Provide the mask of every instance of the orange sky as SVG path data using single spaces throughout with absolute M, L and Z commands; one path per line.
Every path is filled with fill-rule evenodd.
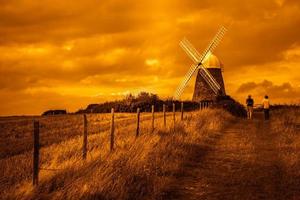
M 248 93 L 252 94 L 258 103 L 264 94 L 269 94 L 272 102 L 300 102 L 300 4 L 298 0 L 285 1 L 281 0 L 258 0 L 241 2 L 237 0 L 200 0 L 188 0 L 184 1 L 174 0 L 129 1 L 115 0 L 95 0 L 73 1 L 51 0 L 0 0 L 0 115 L 39 114 L 48 109 L 65 108 L 69 111 L 74 111 L 89 104 L 122 97 L 124 94 L 145 91 L 156 93 L 162 97 L 171 96 L 192 62 L 181 49 L 178 44 L 183 37 L 187 37 L 200 52 L 204 49 L 219 27 L 231 23 L 230 29 L 215 52 L 225 66 L 224 76 L 227 93 L 242 102 Z M 191 98 L 194 82 L 191 82 L 183 97 L 185 99 Z

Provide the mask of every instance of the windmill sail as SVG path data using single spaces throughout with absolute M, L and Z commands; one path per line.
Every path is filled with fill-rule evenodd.
M 196 67 L 195 71 L 199 68 L 200 70 L 201 68 L 200 73 L 208 84 L 216 94 L 217 94 L 220 88 L 220 86 L 218 83 L 206 68 L 204 68 L 201 62 L 198 61 L 201 59 L 201 55 L 198 52 L 186 38 L 184 38 L 180 43 L 180 45 L 183 49 L 195 63 L 199 63 L 197 69 Z M 203 59 L 204 61 L 211 53 L 211 51 L 209 51 Z M 186 83 L 185 85 L 182 87 L 185 87 Z M 189 81 L 190 79 L 190 78 L 188 79 Z M 187 79 L 183 79 L 186 80 L 188 80 Z
M 192 64 L 188 72 L 187 72 L 179 86 L 177 88 L 174 95 L 174 99 L 178 99 L 181 95 L 186 86 L 196 70 L 198 69 L 198 65 L 196 64 Z
M 179 99 L 189 81 L 198 68 L 201 75 L 214 92 L 217 95 L 221 87 L 218 83 L 210 73 L 205 67 L 203 67 L 202 63 L 209 53 L 213 51 L 217 46 L 226 32 L 226 28 L 222 27 L 221 27 L 217 33 L 203 53 L 200 55 L 197 51 L 188 40 L 184 38 L 180 43 L 180 45 L 182 48 L 194 62 L 195 64 L 191 66 L 189 70 L 180 84 L 177 88 L 174 94 L 174 99 Z
M 198 52 L 185 37 L 179 44 L 180 46 L 186 53 L 194 62 L 195 63 L 199 63 L 200 58 L 201 60 L 201 56 Z

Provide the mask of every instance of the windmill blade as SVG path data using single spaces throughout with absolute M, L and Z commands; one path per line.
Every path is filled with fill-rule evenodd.
M 189 70 L 186 74 L 181 82 L 177 88 L 174 94 L 174 99 L 179 99 L 179 98 L 184 90 L 189 81 L 195 72 L 198 68 L 198 65 L 194 64 L 192 64 Z
M 195 63 L 199 63 L 199 61 L 201 57 L 201 56 L 197 51 L 185 37 L 179 44 L 180 46 L 193 61 Z
M 201 66 L 199 69 L 199 72 L 200 74 L 207 83 L 211 88 L 216 95 L 218 94 L 221 88 L 219 84 L 211 74 L 205 67 Z
M 198 64 L 200 63 L 201 64 L 209 52 L 213 52 L 213 51 L 217 46 L 223 37 L 227 30 L 226 28 L 222 26 L 214 37 L 211 41 L 208 46 L 202 54 L 199 54 L 198 52 L 190 42 L 185 38 L 178 44 L 182 47 L 182 48 L 193 61 Z
M 226 28 L 222 26 L 202 54 L 201 56 L 197 51 L 190 43 L 187 39 L 183 39 L 180 43 L 180 45 L 183 49 L 194 62 L 198 64 L 192 65 L 188 72 L 176 90 L 174 96 L 175 99 L 179 99 L 181 95 L 188 83 L 194 73 L 197 69 L 200 69 L 200 73 L 201 75 L 211 88 L 214 92 L 216 95 L 219 92 L 221 87 L 211 74 L 206 68 L 202 66 L 202 63 L 207 56 L 208 56 L 209 52 L 213 52 L 213 51 L 217 46 L 220 42 L 227 30 Z
M 199 59 L 201 57 L 201 53 L 200 55 L 199 53 L 193 45 L 185 38 L 181 41 L 193 52 L 194 52 L 194 53 Z
M 226 28 L 222 26 L 207 47 L 202 54 L 198 62 L 201 64 L 209 52 L 213 52 L 213 51 L 217 46 L 218 45 L 225 34 L 227 30 Z

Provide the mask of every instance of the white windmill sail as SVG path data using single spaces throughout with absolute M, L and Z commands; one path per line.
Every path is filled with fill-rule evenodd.
M 211 74 L 202 64 L 203 62 L 209 55 L 217 46 L 226 32 L 227 31 L 225 27 L 221 27 L 208 46 L 201 55 L 196 50 L 189 41 L 185 38 L 179 43 L 182 48 L 194 62 L 194 63 L 184 77 L 184 78 L 177 88 L 174 94 L 174 99 L 179 99 L 181 95 L 186 87 L 189 81 L 197 69 L 199 69 L 200 74 L 208 84 L 214 92 L 217 95 L 220 89 L 221 88 L 219 84 Z

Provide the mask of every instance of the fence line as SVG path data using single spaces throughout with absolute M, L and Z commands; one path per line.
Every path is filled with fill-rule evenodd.
M 39 168 L 39 161 L 40 139 L 39 135 L 40 135 L 40 122 L 35 120 L 33 123 L 33 176 L 32 183 L 34 186 L 38 185 L 39 179 L 39 170 L 46 170 L 48 169 Z M 87 116 L 85 113 L 83 116 L 83 132 L 82 155 L 82 160 L 87 160 L 87 155 L 88 147 L 87 149 L 88 141 L 88 123 Z M 110 151 L 112 152 L 115 148 L 115 117 L 114 108 L 111 109 L 110 133 Z M 136 137 L 140 136 L 140 108 L 137 108 L 136 117 Z M 146 120 L 151 120 L 151 132 L 154 132 L 155 126 L 155 108 L 153 104 L 151 107 L 151 118 Z M 174 102 L 172 105 L 172 112 L 170 115 L 170 117 L 172 113 L 173 128 L 175 132 L 176 124 L 176 105 Z M 167 118 L 166 110 L 166 106 L 167 105 L 163 104 L 163 125 L 166 129 L 166 116 Z M 183 120 L 184 110 L 184 105 L 181 101 L 180 113 L 180 117 L 181 121 Z M 209 105 L 207 102 L 203 102 L 199 104 L 201 108 L 205 108 Z
M 213 103 L 212 101 L 201 101 L 199 104 L 199 109 L 202 110 L 210 107 L 214 104 Z

